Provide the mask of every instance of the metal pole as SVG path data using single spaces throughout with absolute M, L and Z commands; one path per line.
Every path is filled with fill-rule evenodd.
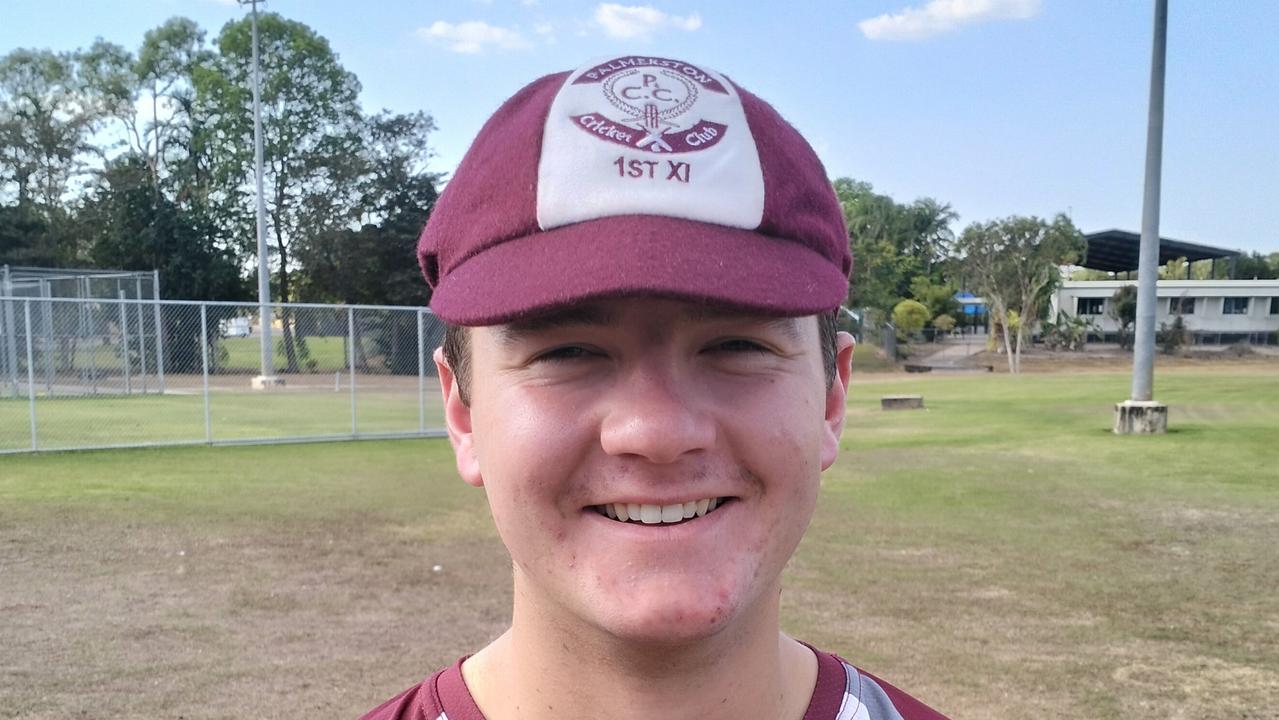
M 122 365 L 125 383 L 125 395 L 132 395 L 131 376 L 131 364 L 129 355 L 130 347 L 127 313 L 125 299 L 126 291 L 118 290 L 119 313 L 121 328 L 121 349 Z
M 1140 254 L 1132 387 L 1131 399 L 1135 401 L 1149 401 L 1153 399 L 1153 367 L 1154 361 L 1157 275 L 1160 243 L 1159 228 L 1166 44 L 1167 16 L 1167 0 L 1155 0 L 1155 21 L 1152 57 L 1142 228 Z
M 100 341 L 97 337 L 94 311 L 98 303 L 91 304 L 86 303 L 87 338 L 86 342 L 90 347 L 90 376 L 93 394 L 98 394 L 99 390 L 98 383 L 97 360 Z
M 38 434 L 34 385 L 34 373 L 32 339 L 32 331 L 30 305 L 30 300 L 26 299 L 24 303 L 24 310 L 26 337 L 27 383 L 28 392 L 31 444 L 32 451 L 38 449 Z
M 418 374 L 418 398 L 419 420 L 419 432 L 425 434 L 425 383 L 424 330 L 423 326 L 424 316 L 423 310 L 419 309 L 417 315 Z
M 266 213 L 264 195 L 264 157 L 261 117 L 259 39 L 257 5 L 264 0 L 240 0 L 241 4 L 251 4 L 253 81 L 254 144 L 257 206 L 257 237 L 259 306 L 261 326 L 261 374 L 265 379 L 274 376 L 272 339 L 268 259 L 266 244 Z
M 43 359 L 46 389 L 46 393 L 51 396 L 53 394 L 54 368 L 53 364 L 55 340 L 53 332 L 52 304 L 48 299 L 51 295 L 50 284 L 44 280 L 40 281 L 41 305 L 41 318 L 44 329 L 44 348 Z
M 4 315 L 6 363 L 13 397 L 17 398 L 19 394 L 18 363 L 16 345 L 16 323 L 13 300 L 4 300 Z M 13 293 L 11 274 L 9 267 L 6 263 L 3 267 L 3 296 L 12 297 Z
M 351 409 L 351 431 L 354 437 L 357 433 L 357 409 L 355 375 L 355 343 L 354 320 L 354 309 L 348 306 L 348 350 L 349 378 Z
M 144 396 L 147 392 L 147 365 L 145 335 L 145 326 L 143 318 L 143 307 L 141 301 L 141 280 L 139 276 L 135 280 L 135 299 L 138 301 L 135 306 L 137 317 L 137 326 L 139 342 L 140 369 L 141 391 Z
M 165 372 L 162 313 L 159 301 L 159 279 L 158 270 L 153 270 L 153 285 L 154 315 L 156 359 L 156 367 L 160 389 L 160 394 L 164 394 L 166 389 Z
M 212 444 L 211 416 L 210 407 L 209 380 L 209 359 L 207 313 L 207 306 L 201 302 L 200 308 L 202 362 L 202 377 L 205 435 L 206 442 Z

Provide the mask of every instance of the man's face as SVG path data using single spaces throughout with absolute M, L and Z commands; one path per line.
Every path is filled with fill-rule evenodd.
M 834 462 L 843 421 L 851 338 L 842 336 L 838 379 L 827 388 L 815 318 L 773 318 L 725 311 L 673 300 L 625 299 L 595 303 L 531 321 L 471 330 L 472 382 L 469 408 L 461 402 L 451 375 L 439 356 L 448 422 L 462 478 L 485 488 L 499 533 L 512 556 L 522 610 L 631 640 L 674 643 L 702 638 L 775 610 L 781 571 L 803 535 L 814 509 L 820 472 Z M 640 518 L 617 520 L 619 510 Z

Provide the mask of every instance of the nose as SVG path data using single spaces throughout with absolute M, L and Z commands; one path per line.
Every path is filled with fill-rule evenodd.
M 631 368 L 620 374 L 605 398 L 606 411 L 602 421 L 600 433 L 603 449 L 611 455 L 641 457 L 653 463 L 663 464 L 673 462 L 688 454 L 712 448 L 716 438 L 716 427 L 713 414 L 708 412 L 703 401 L 704 389 L 700 389 L 695 379 L 664 363 L 650 363 Z

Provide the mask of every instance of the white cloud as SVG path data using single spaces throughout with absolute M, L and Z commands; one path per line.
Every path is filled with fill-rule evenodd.
M 932 0 L 921 7 L 908 7 L 896 13 L 886 14 L 860 21 L 857 26 L 865 36 L 872 40 L 918 40 L 953 31 L 965 25 L 997 20 L 1024 20 L 1036 16 L 1041 8 L 1041 0 Z
M 695 31 L 701 27 L 701 17 L 695 13 L 687 16 L 679 16 L 668 14 L 651 6 L 626 6 L 614 3 L 602 3 L 595 9 L 594 20 L 610 37 L 622 39 L 640 38 L 647 39 L 656 32 L 669 29 Z
M 539 35 L 551 35 L 554 31 L 554 27 L 552 23 L 548 22 L 538 22 L 533 27 L 534 32 Z
M 431 42 L 445 45 L 451 51 L 467 54 L 479 54 L 490 48 L 509 50 L 527 48 L 531 44 L 516 30 L 490 25 L 482 21 L 467 21 L 455 24 L 443 21 L 437 21 L 428 27 L 419 28 L 416 32 L 418 36 Z

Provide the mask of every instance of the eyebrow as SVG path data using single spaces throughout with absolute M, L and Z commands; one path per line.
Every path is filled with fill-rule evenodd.
M 570 326 L 607 326 L 616 320 L 616 314 L 601 306 L 589 305 L 561 310 L 513 321 L 497 328 L 499 340 L 504 345 L 513 345 L 529 335 Z
M 791 340 L 797 342 L 802 340 L 798 324 L 799 318 L 787 316 L 766 316 L 719 306 L 708 305 L 696 307 L 687 314 L 693 321 L 743 321 L 760 322 L 766 326 L 783 333 Z

